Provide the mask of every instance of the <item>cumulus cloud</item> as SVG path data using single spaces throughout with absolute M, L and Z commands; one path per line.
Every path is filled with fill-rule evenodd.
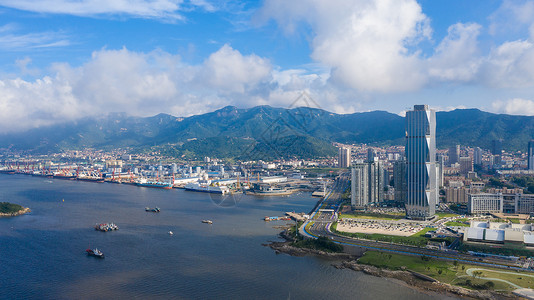
M 505 101 L 501 100 L 493 102 L 492 107 L 493 111 L 497 113 L 501 113 L 517 115 L 521 115 L 534 116 L 534 101 L 532 100 L 517 98 L 506 100 Z
M 265 59 L 253 54 L 248 56 L 243 56 L 239 51 L 232 49 L 229 45 L 225 45 L 220 49 L 209 56 L 202 66 L 202 76 L 203 83 L 207 83 L 211 86 L 217 88 L 222 91 L 226 91 L 238 93 L 244 93 L 250 86 L 269 79 L 271 71 L 271 64 Z
M 272 0 L 267 2 L 259 14 L 259 20 L 275 19 L 288 33 L 294 32 L 301 22 L 305 22 L 311 25 L 315 35 L 312 42 L 312 59 L 332 67 L 332 80 L 359 90 L 380 91 L 401 91 L 418 89 L 424 82 L 424 78 L 416 53 L 411 53 L 409 48 L 419 41 L 429 37 L 431 30 L 428 24 L 428 20 L 415 0 L 383 0 L 371 1 L 367 0 L 347 1 L 296 0 L 294 1 Z
M 65 63 L 57 63 L 51 66 L 52 74 L 29 82 L 20 78 L 0 80 L 0 128 L 4 131 L 21 130 L 76 119 L 87 116 L 97 116 L 111 112 L 125 112 L 131 115 L 148 116 L 163 112 L 178 116 L 186 116 L 212 111 L 227 105 L 246 107 L 266 104 L 276 106 L 289 107 L 305 89 L 328 103 L 340 102 L 335 93 L 325 87 L 326 81 L 316 74 L 307 73 L 303 70 L 280 71 L 273 67 L 269 61 L 254 54 L 245 55 L 225 44 L 199 65 L 191 65 L 183 62 L 180 57 L 161 50 L 157 50 L 147 53 L 131 51 L 125 48 L 116 50 L 104 49 L 94 52 L 89 60 L 80 66 L 75 67 Z M 28 58 L 17 62 L 24 69 L 32 61 Z
M 526 38 L 506 41 L 486 49 L 481 49 L 478 40 L 483 28 L 479 23 L 461 23 L 453 24 L 449 27 L 447 36 L 440 41 L 431 53 L 424 55 L 420 49 L 419 42 L 427 40 L 432 41 L 429 20 L 415 0 L 363 0 L 345 1 L 337 0 L 326 2 L 319 0 L 297 0 L 293 1 L 267 0 L 257 16 L 259 24 L 273 18 L 286 34 L 291 35 L 307 25 L 311 30 L 311 58 L 331 69 L 330 81 L 361 92 L 382 93 L 391 93 L 407 91 L 417 91 L 422 88 L 439 84 L 462 83 L 494 87 L 521 88 L 534 87 L 534 4 L 530 1 L 504 1 L 497 11 L 490 16 L 490 31 L 495 33 L 501 29 L 520 32 L 522 27 L 531 30 Z
M 486 60 L 481 73 L 481 79 L 490 86 L 497 87 L 531 87 L 534 83 L 534 46 L 532 42 L 527 40 L 518 40 L 516 41 L 506 42 L 492 50 Z
M 430 77 L 444 81 L 468 81 L 473 80 L 475 76 L 478 72 L 481 61 L 479 54 L 477 38 L 479 34 L 481 26 L 477 24 L 468 24 L 458 23 L 449 27 L 448 34 L 437 47 L 433 56 L 428 59 L 428 70 Z

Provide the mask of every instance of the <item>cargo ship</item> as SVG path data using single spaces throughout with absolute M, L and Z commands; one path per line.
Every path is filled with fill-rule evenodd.
M 229 188 L 225 186 L 216 186 L 204 184 L 194 183 L 189 183 L 185 185 L 185 190 L 190 191 L 203 192 L 221 194 L 226 194 L 230 192 Z
M 103 223 L 101 224 L 96 224 L 94 228 L 95 228 L 95 230 L 106 232 L 109 231 L 118 230 L 119 228 L 116 224 L 112 223 Z
M 104 182 L 104 178 L 95 176 L 87 176 L 81 175 L 77 177 L 77 180 L 83 181 L 87 181 L 92 182 L 102 183 Z
M 170 189 L 174 188 L 173 187 L 173 184 L 170 182 L 150 181 L 145 180 L 147 179 L 142 179 L 136 182 L 136 184 L 137 186 L 153 188 Z
M 252 188 L 244 192 L 248 195 L 265 196 L 278 196 L 291 195 L 294 191 L 292 190 L 274 187 L 270 185 L 260 184 L 254 184 Z
M 57 173 L 53 175 L 53 178 L 57 179 L 74 180 L 76 179 L 76 175 L 70 175 L 62 173 Z

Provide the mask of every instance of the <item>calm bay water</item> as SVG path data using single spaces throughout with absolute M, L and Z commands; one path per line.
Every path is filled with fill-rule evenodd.
M 13 218 L 0 218 L 0 298 L 75 299 L 163 298 L 184 299 L 423 299 L 442 297 L 436 294 L 424 294 L 390 279 L 378 278 L 349 270 L 339 270 L 331 266 L 332 261 L 314 257 L 293 257 L 276 253 L 261 243 L 277 239 L 278 230 L 272 227 L 276 224 L 282 225 L 287 222 L 266 223 L 262 217 L 281 215 L 286 211 L 309 211 L 317 201 L 307 193 L 285 197 L 258 198 L 251 196 L 242 196 L 236 206 L 222 207 L 215 204 L 209 195 L 174 189 L 170 191 L 123 185 L 57 180 L 19 175 L 0 175 L 0 200 L 20 204 L 33 210 L 30 214 Z M 95 223 L 114 222 L 121 228 L 114 232 L 98 232 L 93 229 Z M 102 260 L 87 256 L 84 250 L 90 247 L 101 249 L 107 257 Z M 145 212 L 145 206 L 162 208 L 159 214 Z M 213 219 L 214 225 L 201 224 L 202 219 Z

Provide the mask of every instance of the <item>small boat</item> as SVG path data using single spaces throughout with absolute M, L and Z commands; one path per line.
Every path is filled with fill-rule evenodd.
M 167 232 L 170 233 L 168 234 L 172 236 L 173 234 L 173 232 L 172 231 Z
M 104 258 L 104 254 L 99 250 L 96 248 L 94 249 L 87 249 L 86 251 L 89 257 L 90 256 L 94 256 L 100 258 Z
M 157 207 L 153 208 L 145 207 L 145 211 L 150 212 L 154 212 L 159 213 L 160 211 L 161 210 Z
M 214 223 L 210 220 L 203 220 L 200 222 L 208 224 L 212 224 Z

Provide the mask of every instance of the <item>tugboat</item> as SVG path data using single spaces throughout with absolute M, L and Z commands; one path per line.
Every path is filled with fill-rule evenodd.
M 105 257 L 103 253 L 99 250 L 96 248 L 94 249 L 87 249 L 86 251 L 89 257 L 90 256 L 94 256 L 98 258 L 103 258 Z
M 161 210 L 157 207 L 153 208 L 145 207 L 145 211 L 150 212 L 154 212 L 159 213 L 160 211 Z
M 202 220 L 202 223 L 211 224 L 212 224 L 214 223 L 210 220 Z

